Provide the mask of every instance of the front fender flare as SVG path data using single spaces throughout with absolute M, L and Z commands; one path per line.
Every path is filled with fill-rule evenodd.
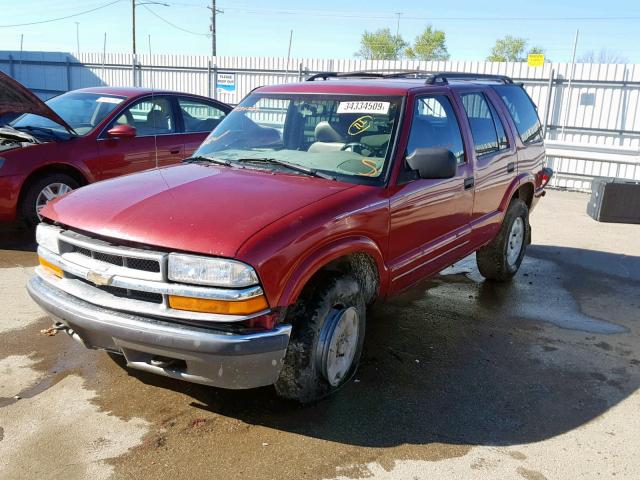
M 288 306 L 295 303 L 310 279 L 324 266 L 337 259 L 356 253 L 363 253 L 369 255 L 374 261 L 378 271 L 380 285 L 378 290 L 380 296 L 384 296 L 388 288 L 389 278 L 389 272 L 380 249 L 374 241 L 364 236 L 351 236 L 332 241 L 311 252 L 294 265 L 289 274 L 283 290 L 277 302 L 279 306 Z

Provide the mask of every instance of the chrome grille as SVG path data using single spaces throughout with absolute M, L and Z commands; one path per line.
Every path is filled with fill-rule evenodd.
M 159 304 L 163 303 L 164 299 L 162 294 L 137 290 L 129 289 L 107 285 L 95 285 L 89 281 L 83 278 L 67 273 L 66 278 L 72 279 L 83 283 L 92 287 L 120 298 L 128 298 Z
M 161 270 L 160 262 L 153 260 L 112 254 L 96 251 L 66 242 L 62 239 L 61 244 L 62 251 L 66 253 L 77 253 L 89 258 L 91 258 L 113 265 L 131 268 L 131 269 L 159 273 Z
M 54 249 L 48 249 L 42 243 L 38 248 L 38 256 L 62 270 L 62 277 L 56 276 L 39 266 L 36 271 L 39 276 L 66 293 L 101 307 L 153 317 L 158 317 L 181 322 L 236 322 L 264 314 L 267 310 L 249 315 L 218 314 L 174 309 L 169 306 L 168 299 L 170 295 L 227 301 L 237 301 L 264 295 L 259 284 L 238 289 L 184 284 L 168 281 L 167 274 L 168 253 L 144 248 L 116 244 L 105 238 L 84 235 L 74 231 L 52 226 L 45 226 L 55 232 L 57 244 Z

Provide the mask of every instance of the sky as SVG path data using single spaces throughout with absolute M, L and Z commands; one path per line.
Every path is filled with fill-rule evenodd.
M 445 32 L 447 45 L 452 60 L 484 60 L 498 37 L 510 35 L 526 38 L 529 46 L 542 46 L 551 62 L 571 61 L 575 32 L 579 30 L 577 55 L 604 48 L 618 52 L 632 63 L 640 63 L 640 0 L 623 0 L 562 2 L 558 0 L 519 1 L 515 0 L 458 0 L 454 2 L 405 0 L 384 1 L 376 0 L 325 0 L 321 2 L 298 0 L 217 0 L 217 7 L 224 12 L 217 15 L 217 42 L 219 55 L 240 56 L 287 56 L 289 34 L 293 29 L 292 57 L 353 58 L 363 32 L 388 27 L 394 34 L 400 17 L 399 31 L 405 40 L 411 41 L 429 24 Z M 129 53 L 131 49 L 131 0 L 0 0 L 0 50 L 19 50 L 22 33 L 24 51 L 54 51 L 75 52 L 77 48 L 76 27 L 79 32 L 80 52 L 102 52 L 105 31 L 107 51 Z M 149 35 L 152 53 L 191 54 L 210 54 L 209 21 L 211 0 L 156 0 L 167 5 L 147 4 L 136 7 L 138 52 L 149 53 Z M 42 21 L 72 15 L 108 4 L 113 4 L 89 13 L 58 21 L 33 25 L 8 26 Z M 139 4 L 155 0 L 137 0 Z

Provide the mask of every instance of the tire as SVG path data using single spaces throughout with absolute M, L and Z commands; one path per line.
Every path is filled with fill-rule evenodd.
M 280 375 L 275 385 L 276 392 L 281 397 L 304 403 L 314 402 L 334 392 L 350 380 L 357 369 L 364 341 L 366 321 L 366 309 L 364 296 L 360 285 L 355 278 L 349 275 L 331 273 L 318 276 L 293 307 L 292 316 L 293 329 Z M 342 337 L 344 342 L 337 341 Z
M 503 222 L 498 235 L 487 245 L 476 252 L 476 260 L 479 271 L 486 279 L 502 282 L 509 281 L 517 272 L 523 260 L 530 235 L 529 214 L 528 207 L 521 199 L 513 199 L 505 214 Z
M 40 202 L 41 196 L 48 187 L 50 188 L 49 192 L 55 194 L 59 191 L 60 185 L 72 190 L 80 186 L 76 180 L 68 175 L 60 173 L 54 174 L 49 174 L 35 180 L 29 187 L 23 197 L 20 207 L 20 212 L 23 219 L 29 227 L 35 227 L 40 221 L 38 214 L 38 205 Z

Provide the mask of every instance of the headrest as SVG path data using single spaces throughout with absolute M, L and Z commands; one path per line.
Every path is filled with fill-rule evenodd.
M 316 126 L 314 132 L 315 137 L 317 141 L 331 143 L 337 143 L 344 142 L 344 138 L 326 121 L 320 121 Z
M 150 111 L 147 115 L 147 123 L 157 128 L 168 128 L 168 119 L 166 115 L 162 111 L 154 109 Z

